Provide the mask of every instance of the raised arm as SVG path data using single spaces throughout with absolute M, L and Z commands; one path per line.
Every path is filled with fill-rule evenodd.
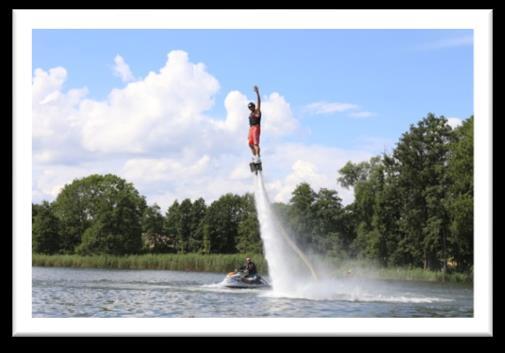
M 257 96 L 257 102 L 256 107 L 257 111 L 259 111 L 260 113 L 261 109 L 260 111 L 261 106 L 259 105 L 261 105 L 261 101 L 259 91 L 258 85 L 257 87 L 255 84 L 254 89 L 254 90 Z

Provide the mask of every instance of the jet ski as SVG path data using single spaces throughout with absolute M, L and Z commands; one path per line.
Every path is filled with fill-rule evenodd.
M 269 288 L 272 286 L 268 282 L 259 275 L 255 275 L 247 278 L 245 273 L 241 271 L 235 271 L 227 274 L 225 278 L 222 283 L 225 287 L 232 288 Z

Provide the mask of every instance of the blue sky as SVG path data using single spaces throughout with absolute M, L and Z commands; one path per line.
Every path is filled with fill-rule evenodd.
M 129 83 L 144 80 L 149 72 L 158 73 L 167 62 L 167 54 L 175 50 L 186 52 L 190 65 L 203 63 L 207 74 L 217 80 L 218 88 L 207 91 L 213 103 L 198 111 L 215 121 L 225 121 L 229 111 L 224 105 L 231 92 L 238 91 L 249 100 L 254 98 L 252 85 L 259 85 L 262 96 L 277 111 L 276 104 L 285 107 L 285 119 L 296 123 L 296 127 L 276 137 L 265 132 L 265 150 L 289 146 L 333 149 L 343 153 L 350 150 L 349 160 L 379 153 L 386 147 L 391 150 L 403 132 L 429 112 L 450 117 L 454 123 L 473 114 L 473 46 L 471 30 L 33 30 L 33 70 L 40 69 L 46 72 L 55 67 L 64 68 L 65 74 L 56 90 L 63 94 L 86 87 L 85 99 L 100 102 L 108 100 L 112 90 L 124 90 Z M 88 144 L 78 156 L 91 169 L 89 160 L 113 158 L 120 172 L 129 159 L 140 157 L 134 154 L 118 157 L 118 153 L 100 149 L 100 157 Z M 279 184 L 287 184 L 297 161 L 312 163 L 316 174 L 325 174 L 316 162 L 300 158 L 292 160 L 285 170 L 277 169 L 271 180 L 272 193 L 280 190 Z M 63 160 L 45 158 L 35 169 L 34 193 L 39 198 L 50 198 L 52 193 L 37 187 L 37 177 L 55 166 L 62 168 Z M 134 77 L 125 82 L 114 73 L 116 55 L 121 56 Z M 209 146 L 207 153 L 210 162 L 231 153 Z M 190 153 L 183 149 L 166 152 L 174 161 Z M 165 199 L 184 196 L 180 188 Z M 43 155 L 44 140 L 39 138 L 37 145 Z M 149 157 L 149 149 L 143 149 L 142 158 Z M 173 183 L 166 183 L 158 188 L 173 188 Z M 264 124 L 268 124 L 269 115 L 264 115 Z M 164 154 L 152 149 L 152 155 Z M 280 100 L 270 97 L 277 92 Z M 54 119 L 63 119 L 68 112 Z M 79 110 L 80 100 L 73 109 Z M 330 186 L 321 181 L 319 186 Z M 336 176 L 326 176 L 328 181 Z M 45 122 L 45 128 L 53 123 Z
M 187 51 L 192 62 L 203 62 L 211 73 L 220 80 L 221 89 L 216 96 L 216 105 L 210 113 L 218 116 L 224 113 L 223 101 L 227 92 L 234 89 L 246 91 L 256 82 L 263 90 L 277 90 L 288 98 L 295 113 L 313 133 L 309 136 L 303 136 L 307 142 L 335 144 L 337 140 L 342 147 L 355 146 L 361 136 L 372 136 L 395 140 L 412 123 L 430 111 L 440 115 L 465 118 L 473 114 L 473 47 L 468 40 L 451 45 L 450 40 L 472 37 L 472 31 L 468 30 L 75 30 L 71 31 L 53 30 L 33 31 L 33 67 L 48 68 L 61 65 L 69 71 L 67 87 L 88 87 L 92 98 L 104 99 L 111 89 L 123 86 L 121 80 L 112 76 L 113 57 L 118 54 L 124 57 L 135 76 L 143 77 L 150 71 L 157 71 L 164 64 L 168 51 L 176 49 Z M 306 118 L 302 107 L 315 101 L 352 102 L 375 114 L 373 118 L 350 121 L 338 113 L 320 119 Z

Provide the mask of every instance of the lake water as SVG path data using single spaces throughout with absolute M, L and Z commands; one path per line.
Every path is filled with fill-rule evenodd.
M 473 317 L 473 286 L 456 284 L 406 281 L 367 280 L 355 278 L 332 279 L 323 281 L 313 288 L 305 288 L 303 296 L 280 294 L 271 290 L 251 289 L 229 289 L 219 285 L 226 274 L 190 272 L 145 270 L 118 270 L 32 267 L 32 317 L 168 317 L 172 318 L 209 317 L 217 318 L 226 317 L 427 317 Z

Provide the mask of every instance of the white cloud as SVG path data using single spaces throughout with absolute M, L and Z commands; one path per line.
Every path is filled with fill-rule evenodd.
M 215 121 L 214 124 L 218 129 L 222 129 L 227 131 L 231 133 L 237 133 L 241 130 L 244 134 L 247 127 L 245 120 L 249 113 L 248 114 L 247 104 L 248 100 L 245 95 L 238 91 L 234 90 L 234 91 L 229 92 L 225 99 L 224 103 L 227 113 L 225 121 Z
M 346 150 L 315 145 L 290 144 L 279 144 L 274 147 L 269 156 L 263 158 L 264 170 L 269 172 L 264 174 L 268 181 L 267 186 L 273 201 L 280 202 L 288 202 L 292 192 L 298 184 L 305 182 L 309 183 L 316 192 L 321 188 L 336 189 L 344 204 L 352 203 L 353 197 L 352 190 L 348 190 L 337 184 L 338 170 L 341 168 L 350 160 L 354 162 L 367 160 L 373 155 L 365 150 Z
M 448 126 L 449 124 L 453 129 L 463 124 L 463 119 L 455 117 L 449 117 L 447 118 L 448 122 Z
M 150 166 L 140 163 L 128 163 L 128 168 L 124 168 L 122 176 L 133 182 L 141 192 L 150 195 L 149 202 L 157 202 L 164 210 L 176 199 L 181 200 L 185 198 L 196 199 L 202 196 L 208 204 L 227 193 L 243 194 L 247 192 L 254 193 L 254 180 L 248 165 L 250 157 L 246 152 L 238 155 L 223 154 L 210 160 L 206 168 L 199 173 L 178 173 L 170 174 L 167 167 L 175 162 L 167 163 L 163 161 L 149 161 Z M 321 188 L 327 188 L 337 190 L 345 205 L 353 201 L 353 191 L 343 188 L 337 184 L 338 170 L 350 160 L 354 162 L 367 160 L 373 155 L 365 151 L 351 151 L 314 145 L 274 143 L 263 157 L 263 167 L 266 186 L 271 201 L 287 203 L 297 185 L 307 181 L 316 192 Z M 176 167 L 171 166 L 171 170 L 191 168 L 192 162 L 182 167 L 176 162 Z
M 219 82 L 207 72 L 204 64 L 193 64 L 189 62 L 187 53 L 180 51 L 173 51 L 168 54 L 166 65 L 157 73 L 150 72 L 144 80 L 131 83 L 123 89 L 116 89 L 112 91 L 105 102 L 86 100 L 81 103 L 80 110 L 85 119 L 82 131 L 82 143 L 85 148 L 94 152 L 116 153 L 120 152 L 139 153 L 146 153 L 154 149 L 173 149 L 185 144 L 188 138 L 198 139 L 202 130 L 201 126 L 206 123 L 203 113 L 214 105 L 213 97 L 219 88 Z
M 63 93 L 62 87 L 67 77 L 67 72 L 63 67 L 51 68 L 48 72 L 40 69 L 35 70 L 32 82 L 32 147 L 35 162 L 47 163 L 77 160 L 83 160 L 85 154 L 80 145 L 80 130 L 82 123 L 79 113 L 79 103 L 87 94 L 87 88 L 73 89 Z
M 272 184 L 277 190 L 274 189 L 274 200 L 277 202 L 288 202 L 292 195 L 292 192 L 298 184 L 305 182 L 309 183 L 312 188 L 327 184 L 328 177 L 321 174 L 315 164 L 311 162 L 303 160 L 297 160 L 292 164 L 291 173 L 285 177 L 281 182 L 277 181 Z
M 292 113 L 289 103 L 279 93 L 275 92 L 270 95 L 266 101 L 261 103 L 262 117 L 262 129 L 267 134 L 272 134 L 278 136 L 288 134 L 294 131 L 299 126 Z
M 332 113 L 337 112 L 342 112 L 357 109 L 359 106 L 352 104 L 348 103 L 328 102 L 317 102 L 309 104 L 305 107 L 305 111 L 311 114 L 315 114 L 315 115 Z
M 173 159 L 131 159 L 126 162 L 121 173 L 124 177 L 136 183 L 141 183 L 163 181 L 169 182 L 178 180 L 197 177 L 206 171 L 209 165 L 210 157 L 206 155 L 195 161 L 181 161 Z
M 187 52 L 173 51 L 168 54 L 166 64 L 157 72 L 152 72 L 120 89 L 113 89 L 104 101 L 99 101 L 87 98 L 87 88 L 63 90 L 67 77 L 66 69 L 59 67 L 46 71 L 39 69 L 34 71 L 32 96 L 33 128 L 33 202 L 54 198 L 65 183 L 95 173 L 113 173 L 131 181 L 150 203 L 156 202 L 164 209 L 176 199 L 204 197 L 208 204 L 228 192 L 240 194 L 253 191 L 253 179 L 249 170 L 250 152 L 247 142 L 248 122 L 247 96 L 238 90 L 228 92 L 224 101 L 226 112 L 225 117 L 210 117 L 207 112 L 214 106 L 214 98 L 219 89 L 219 82 L 206 69 L 203 63 L 190 63 Z M 370 157 L 366 152 L 340 150 L 318 146 L 307 146 L 300 144 L 284 144 L 282 138 L 298 130 L 299 126 L 287 99 L 276 91 L 262 97 L 263 124 L 262 141 L 268 141 L 261 150 L 271 199 L 287 202 L 290 194 L 297 184 L 305 180 L 311 183 L 316 191 L 321 187 L 336 188 L 345 201 L 350 200 L 346 190 L 338 189 L 336 182 L 338 169 L 349 160 L 362 160 Z
M 334 113 L 338 113 L 347 112 L 349 117 L 360 118 L 365 118 L 370 117 L 376 114 L 368 111 L 364 111 L 357 105 L 349 103 L 333 102 L 316 102 L 307 105 L 303 108 L 304 112 L 313 115 L 325 115 Z
M 64 81 L 66 80 L 67 74 L 66 70 L 62 67 L 56 67 L 51 69 L 47 72 L 41 69 L 36 69 L 32 81 L 32 94 L 33 104 L 39 103 L 46 99 L 49 95 L 54 94 L 59 91 Z
M 288 134 L 294 131 L 298 128 L 298 124 L 292 112 L 290 105 L 283 96 L 276 92 L 274 92 L 268 96 L 266 100 L 262 100 L 261 104 L 262 118 L 262 132 L 269 135 L 280 136 Z M 247 137 L 248 125 L 248 117 L 250 113 L 246 105 L 250 100 L 245 95 L 238 91 L 231 91 L 225 99 L 225 106 L 227 113 L 225 121 L 218 121 L 213 124 L 218 128 L 236 134 L 241 133 L 241 139 L 244 140 L 243 136 Z
M 238 163 L 233 169 L 231 173 L 230 174 L 230 179 L 235 180 L 241 180 L 250 179 L 251 174 L 250 169 L 250 167 L 245 163 Z
M 86 98 L 86 88 L 64 92 L 62 88 L 67 76 L 65 69 L 61 68 L 52 69 L 47 72 L 37 69 L 34 76 L 33 91 L 34 139 L 38 139 L 34 153 L 40 155 L 41 160 L 57 159 L 60 154 L 57 147 L 47 151 L 52 145 L 59 147 L 73 145 L 72 154 L 78 159 L 87 154 L 118 154 L 150 156 L 154 154 L 177 155 L 188 144 L 204 153 L 210 149 L 221 152 L 232 148 L 246 145 L 248 126 L 247 96 L 238 91 L 229 92 L 225 100 L 226 118 L 222 120 L 209 118 L 206 113 L 214 104 L 214 97 L 220 87 L 218 81 L 207 72 L 204 65 L 189 62 L 187 52 L 173 51 L 168 54 L 166 65 L 158 72 L 150 72 L 144 79 L 133 82 L 121 89 L 112 90 L 105 101 L 98 101 Z M 273 92 L 262 102 L 264 134 L 268 136 L 281 136 L 296 130 L 297 124 L 289 104 L 279 93 Z M 49 141 L 53 136 L 57 140 Z
M 113 69 L 116 76 L 120 77 L 120 79 L 124 82 L 130 82 L 135 80 L 135 79 L 131 71 L 129 66 L 124 60 L 122 56 L 118 55 L 114 58 L 114 61 L 115 65 Z
M 89 166 L 78 166 L 56 165 L 48 165 L 40 166 L 34 165 L 33 171 L 34 177 L 32 181 L 32 197 L 35 203 L 39 200 L 54 200 L 58 194 L 65 185 L 70 183 L 75 179 L 84 177 L 94 173 L 97 170 L 90 169 Z

